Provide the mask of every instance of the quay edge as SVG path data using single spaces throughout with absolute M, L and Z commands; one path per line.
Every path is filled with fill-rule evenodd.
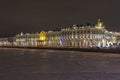
M 87 52 L 94 52 L 98 53 L 96 52 L 101 53 L 99 52 L 108 53 L 118 53 L 119 55 L 120 51 L 120 48 L 110 48 L 112 49 L 108 48 L 52 48 L 46 47 L 48 48 L 40 47 L 20 47 L 6 46 L 1 46 L 0 48 L 12 48 L 25 49 L 37 49 L 50 50 L 59 50 L 70 51 L 74 51 Z

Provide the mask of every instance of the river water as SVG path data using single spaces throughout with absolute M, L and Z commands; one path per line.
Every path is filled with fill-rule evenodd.
M 31 49 L 22 49 L 4 48 L 0 48 L 0 80 L 120 80 L 120 54 L 106 53 L 100 53 L 86 52 L 68 51 L 49 50 Z

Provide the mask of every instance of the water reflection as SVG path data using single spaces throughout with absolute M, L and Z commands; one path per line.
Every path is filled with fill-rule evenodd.
M 10 79 L 15 80 L 41 80 L 82 80 L 90 80 L 88 79 L 95 80 L 104 80 L 104 78 L 110 80 L 113 78 L 113 80 L 116 80 L 116 77 L 119 77 L 117 74 L 120 74 L 120 68 L 119 70 L 120 64 L 120 55 L 118 54 L 110 54 L 98 53 L 100 54 L 85 52 L 66 51 L 49 50 L 31 49 L 0 49 L 0 80 L 6 80 Z M 101 78 L 98 79 L 99 75 Z M 115 77 L 111 77 L 111 76 L 115 76 Z M 114 73 L 116 74 L 112 74 L 113 73 Z M 110 77 L 105 77 L 108 76 Z

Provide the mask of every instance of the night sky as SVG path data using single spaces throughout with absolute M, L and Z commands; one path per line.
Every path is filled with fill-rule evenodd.
M 1 1 L 0 2 L 0 36 L 12 36 L 21 32 L 27 32 L 32 33 L 39 32 L 44 29 L 49 29 L 60 28 L 60 26 L 65 27 L 69 26 L 67 25 L 78 24 L 82 24 L 88 22 L 92 23 L 96 23 L 98 18 L 101 18 L 105 25 L 108 30 L 119 31 L 120 31 L 120 0 L 47 0 L 49 1 L 41 0 L 37 0 L 39 1 L 33 0 L 3 0 Z

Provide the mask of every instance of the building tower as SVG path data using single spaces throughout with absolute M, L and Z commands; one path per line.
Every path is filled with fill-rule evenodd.
M 104 28 L 103 21 L 102 23 L 100 19 L 98 19 L 97 26 L 99 28 Z

